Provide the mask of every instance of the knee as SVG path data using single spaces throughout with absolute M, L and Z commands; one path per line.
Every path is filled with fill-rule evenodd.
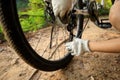
M 120 1 L 119 3 L 115 3 L 111 8 L 110 10 L 109 17 L 110 22 L 115 28 L 120 29 L 120 16 L 119 11 L 120 13 L 119 9 L 120 11 L 120 6 L 117 5 L 120 4 Z
M 109 14 L 109 19 L 111 23 L 114 23 L 117 17 L 116 12 L 117 14 L 116 10 L 117 12 L 116 8 L 116 5 L 114 4 L 111 8 Z
M 120 16 L 116 14 L 112 14 L 112 12 L 109 16 L 110 24 L 111 22 L 112 26 L 116 28 L 116 29 L 120 31 Z
M 109 16 L 110 23 L 111 23 L 114 27 L 117 20 L 117 16 L 114 14 L 110 13 Z

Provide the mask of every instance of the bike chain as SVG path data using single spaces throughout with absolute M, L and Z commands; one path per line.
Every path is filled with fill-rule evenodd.
M 45 16 L 47 21 L 53 23 L 55 22 L 55 17 L 52 6 L 51 2 L 45 1 Z M 49 14 L 49 18 L 48 16 Z M 50 19 L 50 20 L 49 21 L 49 19 Z

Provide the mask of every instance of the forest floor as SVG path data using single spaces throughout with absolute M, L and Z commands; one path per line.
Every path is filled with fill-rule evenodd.
M 86 53 L 85 55 L 77 57 L 77 56 L 73 58 L 73 59 L 69 65 L 64 69 L 62 69 L 52 72 L 46 72 L 38 70 L 35 69 L 31 67 L 27 64 L 8 46 L 7 42 L 4 42 L 0 41 L 0 80 L 120 80 L 120 54 L 111 53 L 111 54 L 99 52 L 89 53 L 91 54 Z M 91 22 L 89 22 L 88 25 L 83 34 L 83 39 L 96 40 L 108 40 L 112 38 L 115 38 L 120 37 L 120 32 L 119 32 L 113 28 L 107 29 L 101 29 L 97 27 Z

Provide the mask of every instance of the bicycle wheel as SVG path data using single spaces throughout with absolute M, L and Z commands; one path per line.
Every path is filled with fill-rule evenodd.
M 28 42 L 28 41 L 25 36 L 21 27 L 16 6 L 16 0 L 0 0 L 0 18 L 2 26 L 3 31 L 6 38 L 10 45 L 23 60 L 30 65 L 35 68 L 40 70 L 47 71 L 53 71 L 66 67 L 73 57 L 70 53 L 60 51 L 63 50 L 65 50 L 64 44 L 65 42 L 69 40 L 71 35 L 65 30 L 63 28 L 56 26 L 52 27 L 48 27 L 40 30 L 40 34 L 38 34 L 40 37 L 32 42 Z M 64 38 L 66 39 L 62 40 L 61 41 L 61 37 L 63 37 L 63 35 L 57 35 L 62 33 L 67 34 Z M 80 30 L 81 29 L 77 28 L 77 34 L 74 34 L 79 36 L 81 34 L 78 34 Z M 59 33 L 58 34 L 59 30 L 64 31 L 66 32 L 61 32 Z M 79 20 L 82 20 L 84 18 L 79 18 Z M 60 56 L 59 57 L 57 56 L 56 55 L 62 55 L 62 57 Z M 78 25 L 83 25 L 83 20 L 82 23 Z M 47 30 L 48 32 L 45 35 L 45 33 Z M 34 44 L 29 44 L 31 43 L 36 43 Z M 36 33 L 35 37 L 37 35 Z M 55 44 L 56 42 L 57 44 L 57 45 Z M 60 54 L 57 53 L 61 52 L 60 53 Z M 50 52 L 52 54 L 49 54 Z M 48 56 L 49 55 L 49 57 L 45 57 Z M 46 53 L 48 54 L 43 54 Z M 55 58 L 57 57 L 57 59 Z M 41 39 L 42 38 L 44 39 Z M 56 38 L 58 39 L 55 39 Z M 41 41 L 43 42 L 40 42 Z M 44 51 L 41 51 L 42 50 Z

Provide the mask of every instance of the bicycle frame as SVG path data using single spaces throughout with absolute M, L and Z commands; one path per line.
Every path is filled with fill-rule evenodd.
M 79 31 L 77 31 L 78 33 L 79 34 L 75 37 L 81 37 L 80 34 L 82 33 L 83 29 L 83 23 L 82 23 L 84 20 L 84 16 L 90 16 L 91 21 L 95 23 L 95 25 L 100 26 L 98 27 L 109 28 L 111 27 L 111 24 L 109 23 L 103 23 L 104 20 L 108 20 L 106 19 L 99 20 L 98 13 L 99 15 L 98 9 L 102 8 L 103 7 L 105 3 L 104 2 L 106 1 L 102 0 L 101 1 L 101 3 L 99 4 L 95 1 L 97 0 L 78 0 L 77 4 L 78 4 L 77 10 L 76 8 L 73 8 L 71 15 L 73 14 L 78 15 L 79 20 L 77 26 L 77 27 Z M 53 9 L 49 7 L 51 6 L 50 3 L 49 1 L 47 4 L 47 6 L 46 10 L 49 9 L 51 10 L 47 11 L 51 17 L 52 19 L 53 24 L 55 22 L 55 18 L 54 14 L 52 10 Z M 71 25 L 74 24 L 76 24 L 72 22 L 72 24 L 70 23 L 69 28 L 68 26 L 68 31 L 71 33 L 72 30 L 69 30 L 74 28 L 70 28 L 75 26 Z M 112 3 L 114 3 L 114 0 L 111 0 Z M 95 10 L 94 8 L 95 6 Z M 72 16 L 71 17 L 72 19 Z

